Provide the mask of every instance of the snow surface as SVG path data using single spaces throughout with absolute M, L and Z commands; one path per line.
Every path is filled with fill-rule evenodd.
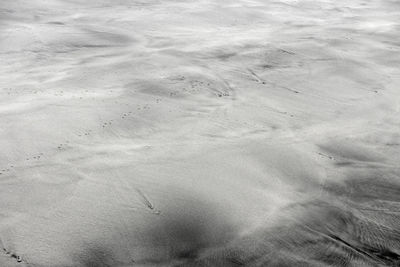
M 400 2 L 393 0 L 103 0 L 0 0 L 0 246 L 0 266 L 278 266 L 398 266 L 400 257 Z

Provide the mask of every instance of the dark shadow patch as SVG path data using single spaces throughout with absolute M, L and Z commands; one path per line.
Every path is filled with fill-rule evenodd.
M 327 191 L 337 195 L 342 196 L 354 201 L 370 201 L 374 200 L 387 201 L 400 202 L 400 184 L 393 181 L 388 181 L 385 177 L 381 177 L 377 176 L 372 178 L 362 178 L 348 179 L 342 184 L 333 183 L 327 186 Z
M 110 267 L 117 266 L 116 262 L 114 258 L 113 254 L 110 249 L 100 245 L 87 245 L 84 250 L 75 255 L 74 259 L 78 264 L 78 266 L 89 267 Z
M 233 52 L 229 53 L 224 53 L 222 52 L 216 55 L 216 57 L 220 60 L 225 61 L 237 55 L 238 54 Z
M 65 23 L 57 21 L 49 21 L 51 22 L 47 22 L 47 24 L 54 25 L 62 25 L 60 26 L 65 25 Z
M 384 158 L 378 153 L 366 147 L 360 145 L 354 144 L 348 141 L 335 141 L 327 144 L 319 145 L 322 150 L 334 156 L 334 158 L 341 158 L 355 161 L 370 162 L 383 162 Z
M 261 65 L 261 68 L 266 69 L 273 69 L 276 67 L 274 65 L 270 64 L 265 64 Z
M 335 162 L 335 166 L 340 167 L 350 167 L 355 165 L 354 162 L 346 161 L 338 161 L 340 162 Z
M 383 261 L 389 264 L 393 262 L 395 262 L 400 263 L 400 255 L 394 252 L 389 250 L 390 249 L 383 248 L 379 250 L 375 249 L 377 248 L 366 247 L 365 250 L 368 251 L 369 254 L 373 255 Z
M 224 251 L 207 254 L 197 259 L 195 264 L 181 266 L 357 266 L 399 266 L 400 258 L 398 254 L 399 244 L 399 233 L 396 227 L 389 228 L 380 223 L 374 221 L 374 217 L 368 217 L 361 215 L 355 210 L 345 205 L 335 204 L 319 201 L 314 201 L 300 205 L 296 205 L 288 210 L 282 211 L 294 216 L 298 213 L 299 217 L 293 217 L 288 221 L 281 221 L 281 225 L 271 228 L 261 229 L 242 238 L 222 249 Z
M 187 196 L 183 198 L 180 198 L 179 202 L 174 202 L 167 205 L 167 208 L 161 208 L 162 212 L 157 218 L 160 219 L 150 225 L 144 232 L 144 239 L 149 241 L 147 245 L 149 251 L 152 251 L 152 256 L 142 261 L 146 262 L 158 258 L 160 262 L 180 261 L 191 262 L 200 256 L 205 250 L 212 250 L 225 245 L 234 238 L 235 229 L 231 222 L 226 216 L 224 210 L 220 209 L 213 203 L 208 203 L 204 200 L 194 200 L 193 197 Z
M 231 214 L 220 207 L 214 202 L 197 198 L 185 193 L 178 196 L 166 196 L 167 201 L 163 203 L 156 202 L 161 212 L 156 214 L 152 213 L 150 208 L 148 213 L 140 214 L 135 218 L 141 222 L 132 221 L 132 226 L 123 229 L 136 229 L 132 232 L 122 233 L 116 233 L 116 235 L 125 234 L 124 239 L 120 245 L 109 243 L 105 240 L 82 240 L 75 251 L 71 255 L 74 266 L 91 267 L 104 267 L 144 265 L 152 266 L 157 265 L 168 266 L 178 264 L 190 264 L 196 261 L 203 253 L 215 250 L 228 244 L 234 237 L 238 229 L 234 227 L 230 217 L 225 214 Z M 121 252 L 122 247 L 128 254 Z M 114 229 L 119 229 L 116 225 Z

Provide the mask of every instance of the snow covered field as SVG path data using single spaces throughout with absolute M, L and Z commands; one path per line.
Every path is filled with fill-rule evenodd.
M 400 2 L 395 0 L 220 0 L 0 0 L 0 266 L 68 267 L 135 266 L 400 266 Z

